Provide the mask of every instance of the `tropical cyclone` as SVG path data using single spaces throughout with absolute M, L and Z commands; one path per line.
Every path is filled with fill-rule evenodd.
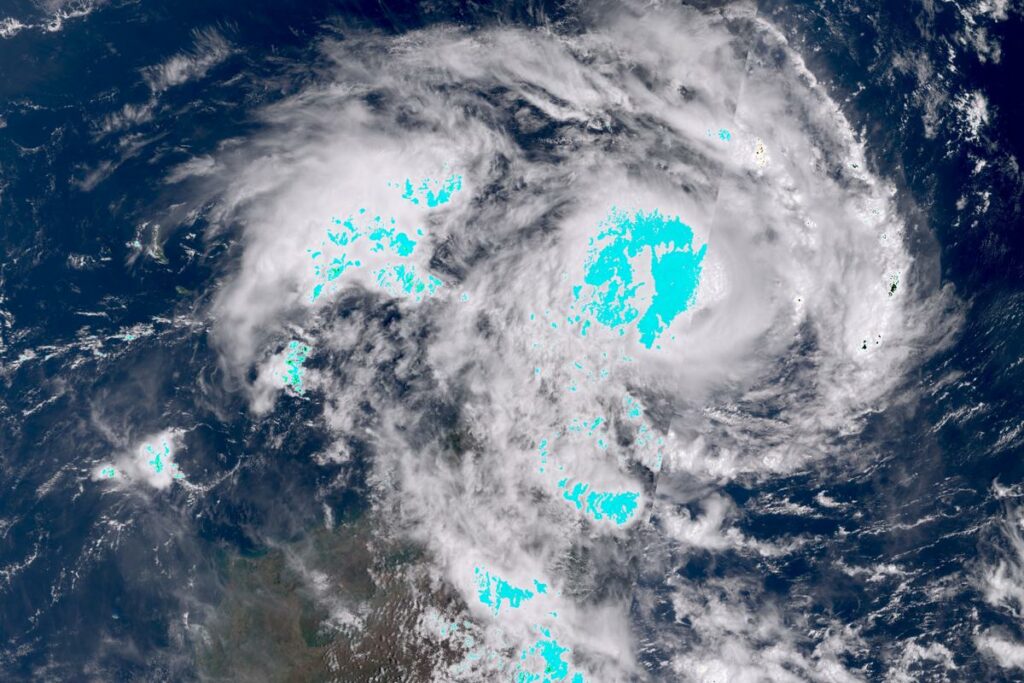
M 221 154 L 201 199 L 217 201 L 217 220 L 243 224 L 244 256 L 212 307 L 224 360 L 243 377 L 254 365 L 253 410 L 266 410 L 278 390 L 283 344 L 346 360 L 303 369 L 304 398 L 320 402 L 340 446 L 356 434 L 374 447 L 375 514 L 426 551 L 433 577 L 460 595 L 460 607 L 436 606 L 415 635 L 457 652 L 436 677 L 467 681 L 503 674 L 525 681 L 627 680 L 642 673 L 651 650 L 683 679 L 760 680 L 760 676 L 853 679 L 837 658 L 857 637 L 839 624 L 819 623 L 748 588 L 749 570 L 739 566 L 712 593 L 672 572 L 673 562 L 693 544 L 750 555 L 786 553 L 723 527 L 735 511 L 723 487 L 735 478 L 768 478 L 844 456 L 840 443 L 900 388 L 923 346 L 942 341 L 936 317 L 947 304 L 915 287 L 915 267 L 891 186 L 869 173 L 864 151 L 837 107 L 772 26 L 741 4 L 711 14 L 689 9 L 620 10 L 595 18 L 574 36 L 516 29 L 434 28 L 401 36 L 353 35 L 322 42 L 330 77 L 263 111 L 264 133 Z M 688 619 L 690 638 L 656 638 L 659 600 Z M 381 387 L 383 369 L 402 379 L 401 391 Z M 705 514 L 694 520 L 685 505 L 698 505 Z

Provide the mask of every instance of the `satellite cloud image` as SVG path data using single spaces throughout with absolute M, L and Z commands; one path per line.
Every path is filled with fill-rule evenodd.
M 0 682 L 589 683 L 1024 682 L 1024 1 L 1015 0 L 0 0 Z

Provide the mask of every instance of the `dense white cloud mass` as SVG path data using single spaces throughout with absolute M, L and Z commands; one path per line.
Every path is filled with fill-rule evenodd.
M 111 462 L 103 463 L 94 469 L 93 478 L 97 480 L 109 481 L 112 485 L 120 487 L 134 487 L 144 484 L 155 489 L 162 490 L 168 489 L 176 482 L 183 481 L 185 476 L 175 461 L 175 453 L 178 449 L 181 439 L 181 431 L 169 429 L 145 437 L 125 452 L 116 454 Z
M 329 77 L 264 111 L 265 133 L 176 169 L 173 182 L 190 181 L 217 197 L 216 220 L 241 226 L 243 251 L 212 307 L 225 364 L 241 376 L 255 366 L 254 409 L 267 410 L 286 340 L 300 335 L 322 361 L 305 373 L 306 395 L 322 402 L 340 454 L 353 434 L 374 446 L 375 512 L 426 549 L 437 579 L 453 587 L 467 605 L 463 615 L 477 625 L 477 641 L 445 676 L 474 679 L 489 667 L 518 665 L 493 654 L 521 651 L 549 638 L 569 649 L 570 672 L 598 680 L 626 680 L 640 673 L 639 655 L 653 642 L 674 677 L 686 680 L 855 680 L 840 655 L 857 644 L 857 634 L 840 624 L 811 630 L 795 606 L 775 603 L 741 577 L 693 583 L 671 572 L 691 548 L 755 558 L 788 552 L 747 538 L 730 524 L 741 513 L 720 487 L 736 477 L 771 477 L 848 455 L 837 444 L 886 403 L 925 351 L 942 343 L 947 293 L 927 292 L 909 249 L 892 188 L 868 171 L 863 150 L 839 110 L 776 31 L 742 4 L 713 14 L 684 9 L 620 10 L 571 37 L 527 30 L 434 28 L 397 37 L 355 34 L 322 42 Z M 654 344 L 637 326 L 591 326 L 584 336 L 574 287 L 587 281 L 591 240 L 620 213 L 650 217 L 655 210 L 692 228 L 691 254 L 706 245 L 695 295 L 679 316 L 663 318 Z M 393 272 L 382 242 L 337 237 L 347 219 L 365 231 L 396 225 L 419 243 L 402 261 L 405 272 L 440 281 L 434 292 L 381 285 Z M 677 624 L 688 623 L 687 637 L 651 637 L 655 603 L 670 604 Z M 664 576 L 659 596 L 629 584 L 630 560 L 641 562 L 643 576 Z M 458 176 L 462 185 L 443 201 L 411 201 L 420 186 L 439 193 L 440 181 Z M 152 74 L 168 86 L 186 71 L 172 64 Z M 645 273 L 667 248 L 662 245 L 637 258 Z M 501 602 L 502 591 L 519 588 L 519 606 Z M 651 302 L 657 283 L 643 282 L 637 290 Z

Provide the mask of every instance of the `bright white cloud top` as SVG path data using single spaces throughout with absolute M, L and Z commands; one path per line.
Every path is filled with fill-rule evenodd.
M 108 480 L 117 485 L 136 485 L 140 484 L 160 490 L 167 489 L 177 482 L 185 479 L 185 475 L 175 461 L 175 455 L 181 434 L 172 428 L 146 437 L 132 449 L 115 457 L 111 462 L 102 464 L 93 472 L 93 479 Z

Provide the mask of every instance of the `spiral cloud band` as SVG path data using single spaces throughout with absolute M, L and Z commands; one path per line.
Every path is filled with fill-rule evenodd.
M 439 598 L 419 600 L 415 637 L 435 644 L 437 679 L 478 680 L 504 673 L 524 681 L 626 680 L 652 670 L 684 680 L 855 680 L 838 655 L 858 646 L 857 628 L 778 602 L 758 588 L 756 563 L 800 547 L 800 535 L 764 542 L 734 528 L 740 512 L 727 487 L 862 457 L 848 445 L 954 323 L 936 318 L 954 304 L 918 285 L 930 276 L 914 257 L 895 189 L 869 171 L 862 145 L 835 103 L 773 26 L 741 3 L 716 12 L 622 7 L 571 35 L 511 28 L 476 30 L 436 27 L 396 37 L 343 31 L 321 44 L 325 77 L 262 111 L 262 133 L 177 169 L 169 182 L 192 182 L 222 226 L 241 226 L 241 260 L 213 304 L 217 341 L 227 368 L 250 381 L 252 412 L 261 415 L 282 399 L 317 401 L 334 440 L 322 457 L 346 460 L 355 441 L 370 449 L 373 510 L 394 542 L 412 542 L 424 553 L 421 568 Z M 698 580 L 673 571 L 693 548 L 742 557 L 720 574 Z

